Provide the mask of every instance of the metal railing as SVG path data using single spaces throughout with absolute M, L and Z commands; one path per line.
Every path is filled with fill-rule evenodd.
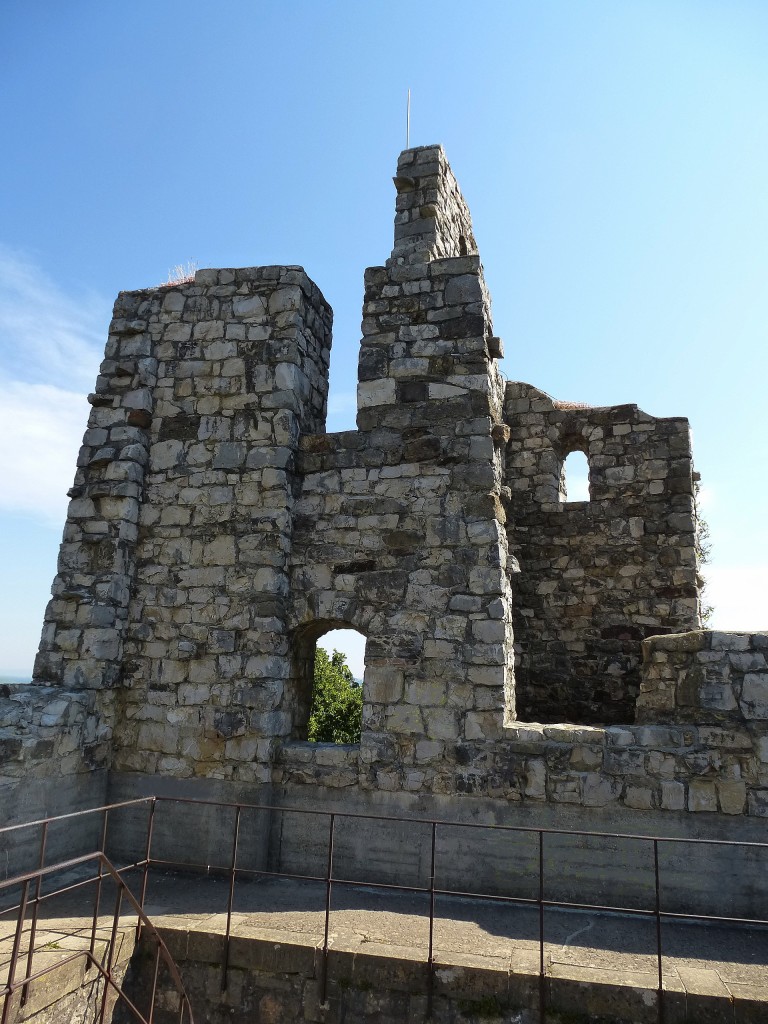
M 0 1024 L 9 1024 L 17 992 L 20 1009 L 27 1004 L 33 983 L 78 961 L 84 961 L 86 976 L 92 968 L 103 983 L 96 1022 L 104 1024 L 111 994 L 125 1005 L 131 1018 L 141 1024 L 152 1024 L 158 991 L 161 965 L 166 969 L 178 997 L 178 1024 L 194 1024 L 191 1008 L 179 971 L 165 943 L 143 911 L 149 861 L 145 859 L 118 868 L 104 855 L 109 811 L 121 806 L 147 803 L 141 800 L 41 820 L 0 830 L 0 835 L 18 829 L 40 827 L 39 868 L 0 882 L 0 901 L 18 888 L 18 898 L 0 906 L 0 919 L 16 914 L 16 922 L 12 934 L 6 982 L 0 989 L 2 1004 Z M 92 911 L 86 948 L 77 949 L 36 970 L 35 962 L 40 952 L 50 947 L 51 943 L 38 944 L 42 908 L 50 901 L 78 891 L 92 895 Z M 148 1008 L 143 1013 L 123 989 L 116 971 L 116 952 L 119 935 L 125 928 L 125 909 L 127 905 L 129 921 L 136 917 L 136 925 L 129 928 L 137 941 L 145 931 L 155 945 L 152 982 Z M 46 866 L 45 861 L 50 825 L 95 812 L 105 814 L 101 834 L 102 849 Z M 115 890 L 115 901 L 107 940 L 101 958 L 97 953 L 103 888 L 111 882 Z M 140 898 L 135 897 L 123 876 L 134 869 L 142 869 Z M 61 873 L 65 875 L 65 884 L 44 886 Z M 48 928 L 60 935 L 60 928 L 45 919 Z M 151 824 L 147 842 L 151 841 Z
M 30 904 L 40 901 L 39 884 L 45 852 L 47 831 L 51 824 L 87 814 L 102 814 L 101 847 L 98 864 L 109 865 L 103 851 L 108 848 L 108 825 L 111 812 L 144 805 L 148 808 L 143 857 L 119 869 L 107 867 L 114 879 L 130 869 L 142 870 L 139 900 L 129 896 L 139 916 L 137 935 L 144 926 L 157 934 L 142 913 L 150 868 L 223 874 L 228 880 L 225 937 L 221 982 L 222 992 L 227 988 L 230 942 L 238 878 L 280 878 L 323 884 L 325 888 L 323 936 L 320 973 L 320 1002 L 325 1004 L 328 992 L 328 965 L 333 892 L 335 887 L 352 887 L 424 895 L 429 901 L 429 926 L 425 965 L 427 969 L 427 1020 L 432 1016 L 435 974 L 435 898 L 451 897 L 538 908 L 538 997 L 540 1022 L 545 1022 L 547 1008 L 545 946 L 545 911 L 558 909 L 622 915 L 655 922 L 656 987 L 658 1024 L 665 1022 L 663 923 L 675 921 L 768 927 L 768 918 L 728 916 L 682 910 L 665 910 L 662 906 L 662 872 L 658 853 L 665 845 L 676 844 L 699 848 L 738 848 L 764 852 L 768 857 L 768 843 L 545 828 L 312 809 L 265 804 L 204 800 L 180 797 L 154 796 L 118 803 L 0 830 L 0 836 L 13 829 L 40 827 L 42 831 L 40 845 L 41 869 L 1 886 L 37 879 L 38 889 Z M 630 841 L 649 845 L 653 868 L 653 906 L 646 907 L 546 898 L 547 878 L 545 870 L 547 843 L 556 837 Z M 461 829 L 532 836 L 535 846 L 536 896 L 517 896 L 437 886 L 438 838 L 440 829 Z M 381 881 L 371 877 L 345 878 L 334 873 L 335 841 L 339 819 L 427 826 L 429 834 L 429 856 L 428 885 L 407 885 Z M 239 864 L 242 815 L 246 812 L 307 815 L 327 821 L 325 870 L 321 874 L 278 870 Z M 226 864 L 153 856 L 153 836 L 158 807 L 168 805 L 183 805 L 232 811 L 231 854 Z M 182 994 L 183 1005 L 189 1010 L 177 969 L 168 967 Z M 26 983 L 35 980 L 28 962 Z M 4 993 L 12 992 L 13 984 L 10 977 Z M 88 857 L 70 862 L 73 866 Z

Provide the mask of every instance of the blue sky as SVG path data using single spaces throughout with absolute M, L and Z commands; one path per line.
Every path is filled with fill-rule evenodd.
M 412 145 L 442 142 L 468 200 L 493 299 L 495 329 L 506 341 L 505 375 L 531 382 L 559 398 L 598 404 L 635 402 L 652 414 L 689 416 L 714 548 L 709 590 L 720 628 L 768 628 L 766 600 L 768 481 L 763 435 L 768 327 L 768 5 L 762 0 L 522 0 L 370 4 L 363 2 L 144 0 L 6 0 L 0 9 L 0 344 L 0 573 L 0 675 L 29 673 L 50 585 L 74 462 L 116 292 L 161 283 L 174 265 L 194 259 L 200 267 L 301 263 L 335 308 L 329 430 L 352 427 L 363 269 L 384 262 L 392 245 L 395 158 L 405 143 L 405 95 L 412 89 Z

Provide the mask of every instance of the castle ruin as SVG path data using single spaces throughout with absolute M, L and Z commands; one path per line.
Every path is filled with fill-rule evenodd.
M 768 811 L 768 635 L 706 632 L 699 628 L 693 477 L 689 428 L 684 418 L 654 418 L 631 404 L 592 409 L 554 400 L 533 386 L 501 377 L 501 352 L 468 211 L 441 146 L 404 150 L 398 162 L 394 250 L 384 266 L 366 270 L 356 431 L 325 433 L 332 312 L 317 286 L 296 265 L 199 271 L 189 283 L 119 294 L 91 406 L 32 685 L 7 694 L 2 702 L 2 777 L 10 821 L 173 787 L 190 794 L 404 810 L 435 807 L 496 818 L 713 834 L 759 835 Z M 366 636 L 363 727 L 359 747 L 307 743 L 314 645 L 322 633 L 351 626 Z M 590 501 L 567 501 L 562 489 L 563 460 L 576 449 L 589 460 Z

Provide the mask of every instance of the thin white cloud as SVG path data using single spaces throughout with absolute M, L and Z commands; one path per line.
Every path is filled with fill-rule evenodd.
M 90 411 L 84 397 L 93 386 L 103 350 L 109 314 L 109 302 L 92 294 L 69 296 L 26 255 L 0 244 L 0 438 L 0 474 L 4 484 L 0 492 L 0 510 L 25 513 L 50 525 L 63 525 L 67 502 L 66 491 L 73 483 L 77 453 Z
M 68 500 L 66 494 L 74 479 L 77 455 L 90 410 L 83 395 L 48 384 L 29 384 L 0 378 L 3 399 L 0 405 L 0 437 L 7 439 L 0 447 L 0 477 L 4 482 L 0 495 L 0 510 L 22 512 L 51 525 L 63 526 Z
M 33 383 L 55 382 L 73 390 L 85 390 L 92 387 L 105 340 L 105 332 L 110 312 L 107 300 L 92 294 L 73 296 L 66 294 L 27 256 L 0 243 L 0 364 L 4 376 L 17 380 Z

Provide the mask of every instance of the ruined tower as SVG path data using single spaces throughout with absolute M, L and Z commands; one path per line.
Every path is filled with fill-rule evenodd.
M 366 270 L 359 366 L 357 430 L 325 433 L 332 315 L 318 287 L 296 266 L 197 271 L 193 282 L 119 294 L 84 439 L 32 687 L 17 695 L 4 772 L 45 802 L 54 791 L 36 784 L 56 761 L 76 804 L 175 787 L 190 794 L 302 802 L 448 802 L 467 794 L 489 800 L 490 815 L 512 807 L 540 817 L 574 804 L 585 814 L 704 811 L 732 815 L 768 813 L 765 734 L 768 682 L 762 634 L 738 639 L 698 631 L 693 480 L 687 420 L 655 418 L 630 405 L 589 408 L 555 400 L 529 384 L 504 380 L 497 367 L 501 353 L 468 210 L 441 146 L 405 150 L 398 161 L 394 249 L 384 265 Z M 366 635 L 361 744 L 320 746 L 306 741 L 316 639 L 338 627 L 351 627 Z M 569 502 L 562 491 L 563 460 L 576 449 L 589 460 L 590 501 Z M 700 720 L 707 729 L 668 727 Z

